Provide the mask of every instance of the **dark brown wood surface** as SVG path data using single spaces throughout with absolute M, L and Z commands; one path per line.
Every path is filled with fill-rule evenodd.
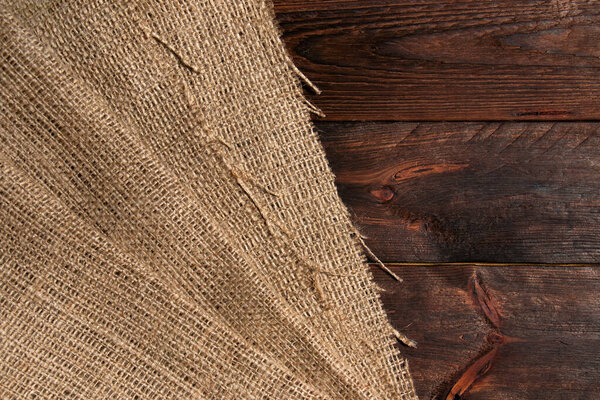
M 328 115 L 314 120 L 337 179 L 339 192 L 372 250 L 405 280 L 399 284 L 374 266 L 375 280 L 386 289 L 382 297 L 394 327 L 419 343 L 416 349 L 402 347 L 421 399 L 515 400 L 528 399 L 599 399 L 600 395 L 600 124 L 600 81 L 600 0 L 274 0 L 276 14 L 287 46 L 297 66 L 324 91 L 320 96 L 309 94 L 310 100 Z
M 373 267 L 376 280 L 385 289 L 382 298 L 394 326 L 419 344 L 416 349 L 402 347 L 401 351 L 407 357 L 418 393 L 422 399 L 460 399 L 479 400 L 502 399 L 598 399 L 600 392 L 600 355 L 597 351 L 600 347 L 600 268 L 596 266 L 456 265 L 387 265 L 405 281 L 395 282 L 381 270 Z
M 327 120 L 503 120 L 526 119 L 572 120 L 600 118 L 600 8 L 596 0 L 514 0 L 492 1 L 470 0 L 459 1 L 449 0 L 275 0 L 275 6 L 287 45 L 297 64 L 324 92 L 313 100 L 327 115 Z
M 532 122 L 390 123 L 321 123 L 317 125 L 338 184 L 339 191 L 374 252 L 384 261 L 474 261 L 562 263 L 594 263 L 600 261 L 600 123 Z

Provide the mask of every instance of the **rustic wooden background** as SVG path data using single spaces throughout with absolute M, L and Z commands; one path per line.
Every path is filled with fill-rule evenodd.
M 374 267 L 375 278 L 386 290 L 383 300 L 394 326 L 420 343 L 417 349 L 404 348 L 421 399 L 600 399 L 600 265 L 600 166 L 600 84 L 600 1 L 568 0 L 275 0 L 275 10 L 287 45 L 297 65 L 324 93 L 309 98 L 328 115 L 315 120 L 337 180 L 339 190 L 374 252 L 405 280 L 399 284 Z

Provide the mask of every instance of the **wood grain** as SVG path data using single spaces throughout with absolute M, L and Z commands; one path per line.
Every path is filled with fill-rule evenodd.
M 328 115 L 317 124 L 340 194 L 375 254 L 385 261 L 405 261 L 389 267 L 405 281 L 395 282 L 384 272 L 373 266 L 374 278 L 385 290 L 381 298 L 395 328 L 418 342 L 418 349 L 403 347 L 420 399 L 468 400 L 597 399 L 600 391 L 600 264 L 600 238 L 600 122 L 581 122 L 600 118 L 600 2 L 588 0 L 459 0 L 274 0 L 285 42 L 299 68 L 324 91 L 310 99 Z M 462 263 L 458 264 L 415 264 L 428 261 Z
M 394 281 L 382 271 L 373 266 L 374 279 L 385 289 L 382 299 L 396 328 L 419 343 L 416 349 L 401 347 L 401 352 L 407 357 L 420 399 L 466 399 L 470 400 L 511 399 L 596 399 L 600 390 L 598 350 L 600 346 L 600 266 L 466 265 L 387 265 L 405 280 L 402 284 Z
M 327 114 L 327 120 L 392 120 L 396 121 L 429 120 L 579 120 L 600 119 L 600 17 L 600 2 L 589 0 L 506 0 L 502 1 L 404 0 L 274 0 L 277 18 L 283 30 L 285 42 L 299 68 L 324 91 L 311 100 Z
M 339 192 L 373 251 L 384 261 L 483 262 L 584 263 L 600 263 L 600 123 L 489 122 L 417 123 L 353 123 L 321 122 L 318 127 L 331 166 L 336 176 Z

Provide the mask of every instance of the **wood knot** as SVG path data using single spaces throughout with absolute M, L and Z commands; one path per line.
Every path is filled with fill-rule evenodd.
M 500 333 L 496 332 L 490 332 L 485 338 L 488 343 L 492 345 L 499 345 L 504 344 L 505 340 L 504 336 Z
M 384 186 L 379 188 L 373 189 L 369 192 L 379 201 L 385 203 L 390 201 L 394 198 L 395 194 L 395 193 L 394 189 L 390 186 Z

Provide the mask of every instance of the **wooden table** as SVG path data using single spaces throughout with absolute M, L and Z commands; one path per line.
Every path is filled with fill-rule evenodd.
M 600 2 L 579 0 L 461 0 L 275 0 L 275 10 L 288 48 L 298 66 L 324 93 L 308 97 L 328 116 L 314 120 L 337 178 L 338 189 L 373 251 L 405 280 L 399 284 L 374 267 L 375 280 L 386 289 L 383 300 L 394 326 L 419 343 L 417 350 L 403 347 L 421 399 L 600 399 L 600 265 L 600 169 L 600 41 Z

